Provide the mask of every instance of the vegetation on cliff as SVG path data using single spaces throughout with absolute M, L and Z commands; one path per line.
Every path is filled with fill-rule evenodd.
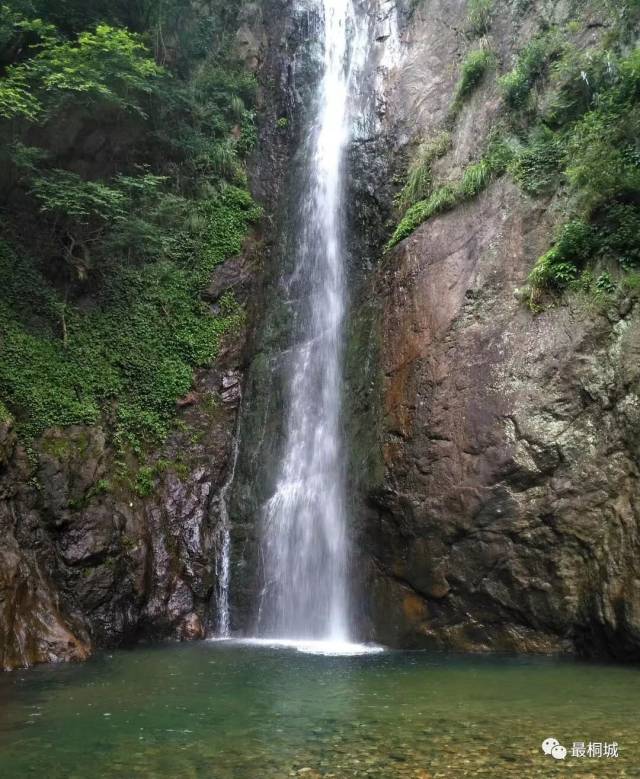
M 640 57 L 635 43 L 640 12 L 637 0 L 619 4 L 606 4 L 595 9 L 605 20 L 600 26 L 608 31 L 598 36 L 596 45 L 584 45 L 585 26 L 589 17 L 589 3 L 577 3 L 574 18 L 564 25 L 546 25 L 523 46 L 513 66 L 498 78 L 497 89 L 502 99 L 501 121 L 488 141 L 484 157 L 469 165 L 457 179 L 443 178 L 436 182 L 430 168 L 437 156 L 426 157 L 421 150 L 409 171 L 407 183 L 398 200 L 402 216 L 389 242 L 389 249 L 412 233 L 422 222 L 479 194 L 494 177 L 508 173 L 529 196 L 551 199 L 563 219 L 552 247 L 538 260 L 530 276 L 530 302 L 535 306 L 542 291 L 561 291 L 573 284 L 598 294 L 612 292 L 618 276 L 622 287 L 633 285 L 640 269 Z M 478 37 L 463 60 L 448 122 L 454 124 L 463 106 L 498 63 L 490 33 L 495 3 L 469 0 L 469 38 Z M 436 142 L 426 143 L 421 149 L 437 148 Z
M 135 2 L 12 0 L 0 5 L 0 128 L 2 183 L 0 187 L 0 402 L 9 409 L 25 435 L 33 437 L 49 427 L 108 420 L 118 442 L 137 450 L 167 434 L 178 398 L 190 390 L 194 368 L 211 362 L 222 334 L 238 325 L 242 312 L 229 294 L 213 309 L 200 299 L 215 265 L 239 251 L 249 226 L 259 213 L 248 192 L 243 163 L 254 142 L 255 80 L 232 56 L 232 33 L 239 3 L 217 2 L 198 8 L 185 0 L 142 0 Z

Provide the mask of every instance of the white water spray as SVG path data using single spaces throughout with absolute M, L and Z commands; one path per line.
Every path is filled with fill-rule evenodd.
M 343 326 L 345 312 L 343 166 L 351 125 L 349 105 L 353 85 L 354 53 L 362 39 L 351 0 L 320 0 L 324 19 L 324 60 L 315 118 L 305 146 L 304 176 L 295 223 L 297 234 L 295 268 L 288 288 L 296 313 L 295 342 L 290 353 L 286 440 L 275 491 L 265 508 L 263 520 L 263 545 L 265 581 L 258 628 L 260 635 L 291 639 L 321 639 L 341 643 L 349 640 L 348 541 L 346 523 L 344 462 L 341 429 Z

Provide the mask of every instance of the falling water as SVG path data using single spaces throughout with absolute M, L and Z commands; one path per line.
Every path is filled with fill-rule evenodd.
M 217 626 L 215 635 L 219 638 L 228 638 L 230 634 L 230 613 L 229 598 L 231 543 L 231 525 L 228 506 L 229 494 L 234 480 L 239 455 L 241 408 L 238 412 L 238 421 L 235 431 L 230 472 L 219 494 L 219 519 L 216 540 L 216 589 L 215 594 Z
M 346 291 L 343 264 L 343 160 L 350 133 L 349 103 L 352 89 L 358 22 L 351 0 L 320 0 L 324 19 L 324 54 L 322 79 L 319 86 L 315 119 L 306 141 L 304 178 L 294 220 L 297 240 L 294 271 L 288 289 L 296 313 L 295 343 L 291 348 L 286 438 L 275 491 L 264 510 L 263 547 L 265 582 L 259 620 L 260 634 L 286 638 L 346 641 L 349 637 L 348 584 L 347 580 L 348 542 L 346 527 L 344 466 L 341 434 L 342 346 Z

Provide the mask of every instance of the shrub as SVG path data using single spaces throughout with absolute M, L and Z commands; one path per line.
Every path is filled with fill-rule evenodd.
M 532 88 L 545 71 L 550 59 L 558 53 L 559 42 L 553 33 L 547 33 L 530 41 L 521 53 L 514 69 L 502 77 L 499 81 L 507 105 L 514 109 L 523 109 L 526 105 Z
M 542 125 L 533 132 L 529 142 L 515 157 L 509 169 L 512 176 L 525 192 L 532 195 L 538 195 L 553 190 L 559 181 L 564 161 L 564 149 L 562 141 L 559 135 Z
M 623 105 L 602 107 L 585 115 L 576 126 L 570 136 L 567 149 L 569 162 L 566 172 L 576 206 L 588 215 L 596 211 L 601 204 L 617 199 L 640 194 L 640 156 L 637 145 L 637 139 L 640 128 L 640 112 L 636 106 L 627 108 Z
M 537 261 L 529 276 L 529 282 L 535 290 L 554 289 L 561 290 L 577 278 L 579 268 L 587 262 L 593 255 L 596 243 L 594 232 L 591 226 L 579 220 L 575 220 L 563 226 L 554 246 Z
M 467 13 L 467 21 L 469 33 L 478 37 L 485 35 L 490 29 L 494 3 L 493 0 L 468 0 Z
M 599 248 L 601 255 L 606 258 L 617 261 L 623 269 L 628 270 L 640 266 L 640 205 L 633 203 L 615 203 L 605 208 L 599 215 L 596 224 L 600 244 Z
M 540 124 L 533 132 L 529 143 L 510 167 L 516 181 L 527 191 L 533 194 L 550 190 L 562 180 L 566 180 L 569 197 L 569 210 L 573 217 L 563 230 L 556 244 L 538 262 L 532 272 L 532 283 L 539 288 L 563 289 L 571 278 L 589 261 L 618 262 L 624 271 L 640 265 L 640 153 L 637 140 L 640 135 L 640 55 L 637 50 L 624 58 L 616 57 L 610 50 L 583 56 L 568 48 L 563 57 L 554 67 L 553 84 L 555 92 L 546 115 L 556 129 Z M 592 286 L 602 292 L 603 282 L 599 287 L 595 281 Z
M 595 284 L 596 288 L 600 293 L 605 294 L 612 294 L 616 291 L 616 286 L 613 281 L 611 277 L 610 273 L 605 271 L 606 272 L 601 273 L 597 279 Z
M 489 71 L 495 66 L 495 55 L 489 50 L 485 48 L 481 48 L 470 51 L 462 63 L 460 78 L 456 86 L 454 104 L 454 110 L 460 107 L 464 100 L 469 97 L 474 90 L 478 87 L 485 75 Z
M 401 209 L 405 210 L 415 203 L 428 197 L 432 189 L 432 165 L 435 160 L 441 157 L 449 150 L 451 143 L 451 137 L 449 133 L 444 132 L 433 139 L 421 145 L 415 158 L 410 165 L 406 183 L 397 198 L 397 204 Z
M 550 98 L 544 114 L 544 121 L 551 127 L 560 128 L 573 122 L 592 107 L 596 93 L 609 79 L 612 74 L 611 64 L 604 54 L 590 51 L 586 53 L 573 46 L 565 46 L 561 57 L 550 66 Z
M 31 121 L 61 111 L 67 98 L 86 103 L 102 101 L 144 115 L 139 99 L 142 94 L 151 92 L 162 71 L 154 61 L 140 38 L 127 30 L 114 28 L 107 25 L 99 25 L 94 31 L 81 33 L 76 41 L 61 40 L 53 36 L 44 37 L 34 48 L 36 54 L 22 63 L 10 66 L 1 82 L 0 99 L 0 114 L 6 118 L 21 116 Z
M 599 78 L 593 100 L 593 107 L 574 123 L 568 135 L 567 156 L 569 163 L 566 172 L 575 206 L 588 217 L 596 212 L 602 205 L 617 201 L 628 201 L 640 198 L 640 153 L 637 142 L 640 132 L 640 110 L 638 104 L 640 93 L 640 54 L 635 50 L 629 57 L 617 61 L 610 55 L 597 58 L 600 62 L 607 61 L 607 76 Z

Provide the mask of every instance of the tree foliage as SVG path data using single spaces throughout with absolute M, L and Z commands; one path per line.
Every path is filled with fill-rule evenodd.
M 216 0 L 202 8 L 184 0 L 9 0 L 0 6 L 0 135 L 4 142 L 0 163 L 5 173 L 0 189 L 4 202 L 0 239 L 0 401 L 14 417 L 25 435 L 38 435 L 48 427 L 109 420 L 118 443 L 140 451 L 146 442 L 163 438 L 172 423 L 177 398 L 189 390 L 195 368 L 214 358 L 221 336 L 241 323 L 243 311 L 231 295 L 223 297 L 214 311 L 200 299 L 215 265 L 240 251 L 249 226 L 261 215 L 247 190 L 243 161 L 255 140 L 253 115 L 256 81 L 233 58 L 229 44 L 238 3 Z
M 71 41 L 59 38 L 53 34 L 51 26 L 47 25 L 37 43 L 29 45 L 35 55 L 24 61 L 10 66 L 0 84 L 0 116 L 10 119 L 20 116 L 30 121 L 47 120 L 55 112 L 65 110 L 69 102 L 91 104 L 102 101 L 119 108 L 144 113 L 140 103 L 140 96 L 153 90 L 160 69 L 149 55 L 148 49 L 134 33 L 104 25 L 98 25 L 95 30 L 81 33 L 76 40 Z

